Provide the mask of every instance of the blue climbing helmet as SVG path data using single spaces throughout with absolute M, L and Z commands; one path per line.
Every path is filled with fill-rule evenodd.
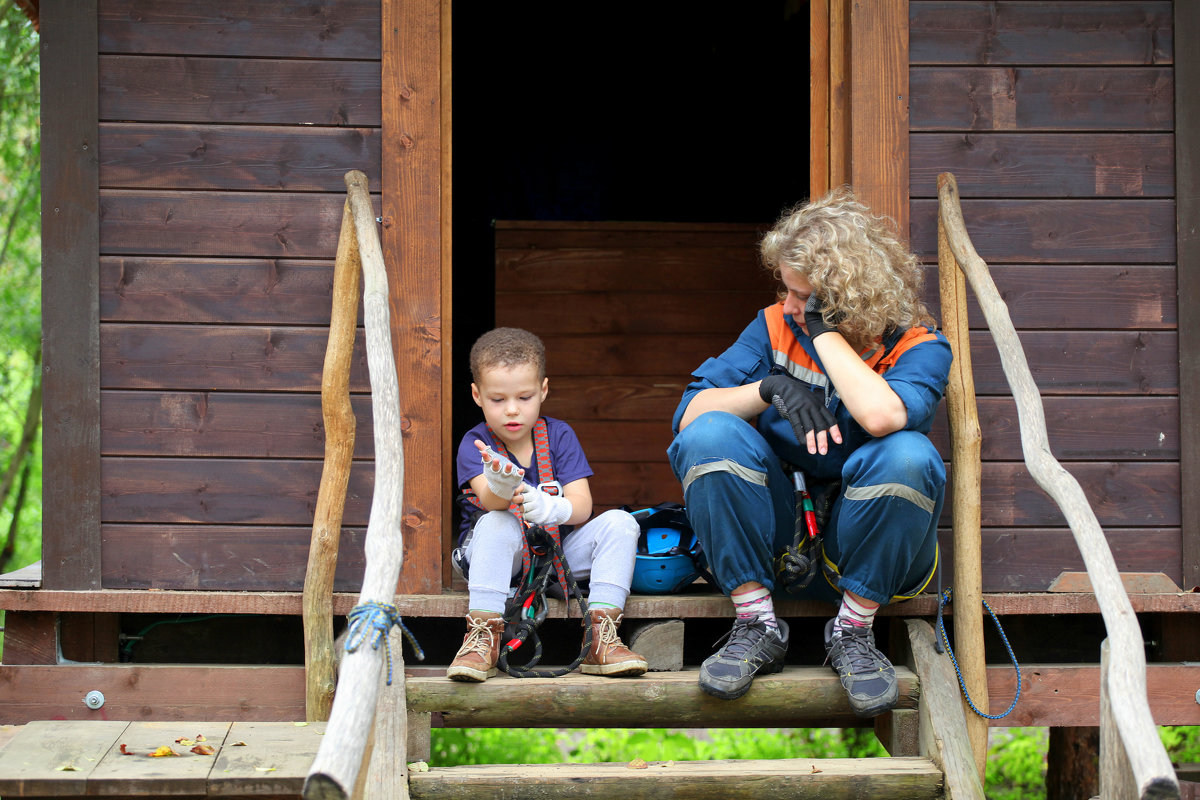
M 631 587 L 633 592 L 644 594 L 663 594 L 681 591 L 702 576 L 712 584 L 707 568 L 707 562 L 698 540 L 687 519 L 685 509 L 677 503 L 663 503 L 656 506 L 630 512 L 639 523 L 640 531 Z

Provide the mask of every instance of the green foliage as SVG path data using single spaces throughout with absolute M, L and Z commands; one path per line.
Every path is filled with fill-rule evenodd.
M 986 794 L 989 800 L 1045 800 L 1045 789 L 1046 761 L 1048 746 L 1048 730 L 1044 728 L 1027 727 L 1003 729 L 994 727 L 991 731 L 986 770 Z
M 647 762 L 740 759 L 867 757 L 885 754 L 883 749 L 870 729 L 722 729 L 700 730 L 652 729 L 589 729 L 576 731 L 545 729 L 433 729 L 430 764 L 434 766 L 512 763 L 580 763 L 625 762 L 640 758 Z
M 40 137 L 39 38 L 26 16 L 9 0 L 0 0 L 0 243 L 0 573 L 29 564 L 40 558 L 41 514 L 40 395 L 41 367 Z
M 1161 726 L 1159 730 L 1161 740 L 1173 764 L 1178 765 L 1189 763 L 1200 763 L 1200 726 Z

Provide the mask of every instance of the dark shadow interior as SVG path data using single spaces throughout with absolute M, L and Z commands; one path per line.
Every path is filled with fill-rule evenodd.
M 765 222 L 805 197 L 809 183 L 809 24 L 807 3 L 795 0 L 742 3 L 633 2 L 598 5 L 539 1 L 516 3 L 456 3 L 453 18 L 453 445 L 480 417 L 469 395 L 469 348 L 494 322 L 493 220 Z

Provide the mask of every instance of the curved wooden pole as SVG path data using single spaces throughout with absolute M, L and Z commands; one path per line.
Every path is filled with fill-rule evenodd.
M 1041 398 L 1010 316 L 984 262 L 975 251 L 965 228 L 954 175 L 943 173 L 939 175 L 939 212 L 951 249 L 977 297 L 1001 357 L 1003 369 L 1017 404 L 1023 453 L 1031 476 L 1056 502 L 1066 518 L 1082 556 L 1112 644 L 1113 661 L 1105 686 L 1130 765 L 1140 798 L 1179 797 L 1179 786 L 1171 763 L 1161 743 L 1147 700 L 1144 640 L 1109 547 L 1093 511 L 1077 480 L 1051 455 Z
M 365 174 L 356 170 L 347 173 L 345 178 L 363 269 L 364 315 L 372 399 L 375 453 L 375 481 L 365 546 L 366 568 L 359 603 L 392 604 L 403 560 L 402 518 L 404 470 L 398 380 L 391 341 L 386 270 Z M 344 800 L 355 788 L 375 713 L 381 669 L 386 650 L 365 643 L 354 651 L 345 653 L 340 668 L 337 691 L 326 732 L 303 787 L 306 800 Z M 399 704 L 403 707 L 404 666 L 401 647 L 394 647 L 392 662 L 393 683 L 399 682 Z M 392 745 L 401 764 L 405 757 L 403 736 Z
M 951 438 L 951 474 L 954 571 L 953 578 L 953 619 L 958 662 L 965 688 L 978 709 L 988 712 L 989 704 L 983 629 L 981 558 L 981 437 L 971 360 L 965 277 L 956 262 L 939 214 L 938 232 L 939 285 L 942 311 L 942 327 L 954 354 L 946 395 Z M 988 737 L 988 721 L 971 710 L 964 696 L 962 702 L 971 749 L 980 780 L 985 780 Z
M 332 307 L 329 336 L 322 375 L 321 399 L 325 437 L 324 461 L 312 532 L 302 600 L 306 673 L 306 720 L 323 721 L 329 718 L 335 687 L 335 659 L 332 623 L 332 596 L 343 514 L 355 440 L 356 424 L 349 393 L 349 374 L 356 330 L 359 299 L 361 266 L 350 205 L 348 200 L 344 208 L 334 271 Z

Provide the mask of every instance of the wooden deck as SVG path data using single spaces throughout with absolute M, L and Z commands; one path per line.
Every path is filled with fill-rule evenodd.
M 326 724 L 320 723 L 266 722 L 138 722 L 96 721 L 37 721 L 21 727 L 0 753 L 0 795 L 7 797 L 107 796 L 112 797 L 298 797 Z M 149 754 L 166 746 L 174 754 L 155 758 Z

